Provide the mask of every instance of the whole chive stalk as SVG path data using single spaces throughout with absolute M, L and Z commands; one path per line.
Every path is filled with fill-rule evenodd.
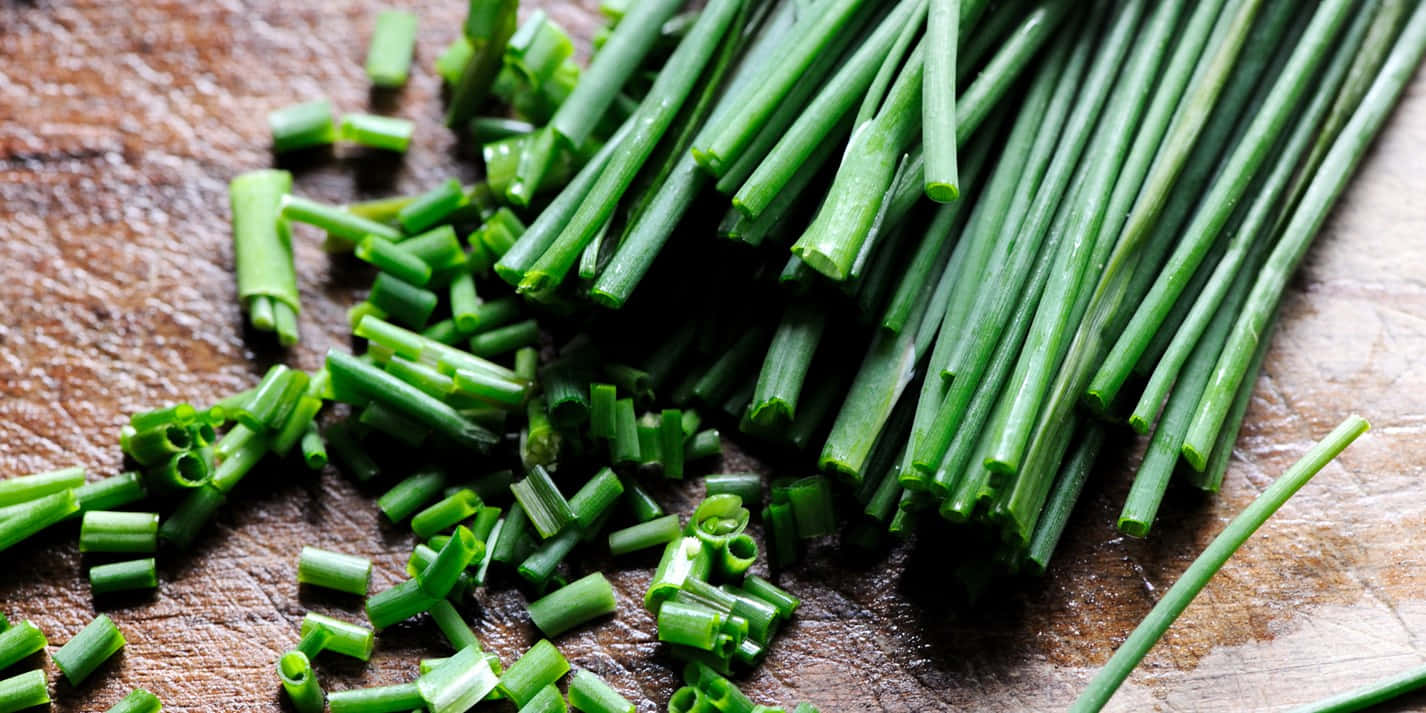
M 239 175 L 230 182 L 229 193 L 231 203 L 235 266 L 239 298 L 254 327 L 264 331 L 273 331 L 280 327 L 279 339 L 285 347 L 296 343 L 296 315 L 301 311 L 292 251 L 290 227 L 280 214 L 285 195 L 291 190 L 292 177 L 289 172 L 277 170 L 260 170 Z
M 1414 691 L 1426 684 L 1426 666 L 1421 666 L 1362 686 L 1338 695 L 1291 709 L 1287 713 L 1349 713 L 1366 709 Z
M 1295 493 L 1370 426 L 1358 416 L 1350 416 L 1309 451 L 1232 520 L 1178 579 L 1116 651 L 1070 708 L 1070 713 L 1091 713 L 1101 710 L 1128 675 L 1210 580 L 1253 533 Z M 1413 28 L 1426 38 L 1426 11 L 1417 11 L 1413 17 Z M 1416 52 L 1397 58 L 1403 60 L 1421 54 Z M 1410 79 L 1408 70 L 1400 82 Z
M 923 184 L 926 195 L 933 200 L 944 203 L 956 200 L 960 193 L 957 167 L 956 108 L 955 102 L 957 49 L 959 32 L 960 0 L 931 0 L 927 23 L 927 35 L 930 39 L 930 50 L 926 55 L 922 107 L 922 128 L 926 159 Z
M 413 12 L 398 10 L 382 10 L 377 16 L 366 59 L 365 71 L 374 86 L 385 88 L 396 88 L 404 85 L 409 74 L 416 39 L 417 17 Z
M 774 335 L 761 369 L 748 417 L 754 423 L 767 428 L 773 428 L 789 424 L 795 419 L 798 400 L 809 368 L 816 351 L 826 324 L 826 314 L 819 304 L 805 300 L 798 300 L 789 305 Z

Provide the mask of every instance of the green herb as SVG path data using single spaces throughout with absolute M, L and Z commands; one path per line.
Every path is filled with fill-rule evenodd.
M 120 650 L 126 643 L 120 631 L 106 615 L 100 614 L 73 638 L 54 653 L 52 657 L 55 663 L 70 685 L 77 686 L 107 660 Z
M 417 31 L 417 17 L 413 12 L 398 10 L 383 10 L 377 15 L 366 59 L 365 71 L 374 86 L 385 88 L 396 88 L 405 84 L 411 65 Z

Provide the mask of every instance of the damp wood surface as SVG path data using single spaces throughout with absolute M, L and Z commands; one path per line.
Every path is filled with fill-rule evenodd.
M 1417 78 L 1375 145 L 1294 280 L 1221 495 L 1207 498 L 1175 485 L 1149 540 L 1129 540 L 1112 529 L 1138 454 L 1127 438 L 1105 452 L 1046 578 L 1002 582 L 974 608 L 955 603 L 940 560 L 961 543 L 938 531 L 867 562 L 846 561 L 831 543 L 817 545 L 777 581 L 804 598 L 797 620 L 777 638 L 764 665 L 738 681 L 755 701 L 788 705 L 807 698 L 826 711 L 1062 711 L 1116 646 L 1227 520 L 1348 412 L 1361 412 L 1375 427 L 1271 520 L 1192 605 L 1107 708 L 1112 711 L 1274 712 L 1426 661 L 1426 368 L 1426 81 Z M 119 470 L 118 430 L 130 412 L 179 399 L 203 403 L 246 387 L 279 355 L 244 338 L 233 282 L 226 185 L 239 172 L 273 165 L 264 114 L 289 103 L 327 95 L 339 111 L 375 110 L 416 120 L 416 137 L 404 161 L 380 162 L 343 152 L 300 171 L 295 191 L 331 203 L 422 190 L 447 177 L 477 179 L 478 161 L 438 124 L 443 104 L 430 62 L 459 29 L 464 1 L 403 3 L 421 16 L 416 65 L 409 86 L 394 95 L 371 95 L 361 65 L 378 2 L 246 0 L 0 0 L 0 477 L 83 463 L 94 477 Z M 360 601 L 300 590 L 295 581 L 297 551 L 306 543 L 367 556 L 375 562 L 374 588 L 401 577 L 411 539 L 377 515 L 373 488 L 358 488 L 330 469 L 317 475 L 266 464 L 242 485 L 188 554 L 164 557 L 156 595 L 96 602 L 90 596 L 73 528 L 61 528 L 0 555 L 0 606 L 13 619 L 35 620 L 57 647 L 101 610 L 113 617 L 130 644 L 79 690 L 57 683 L 55 711 L 103 711 L 136 685 L 155 691 L 170 711 L 284 711 L 273 661 L 295 643 L 306 610 L 361 619 Z M 574 563 L 606 570 L 622 602 L 616 617 L 556 640 L 573 664 L 604 676 L 646 713 L 664 710 L 677 670 L 654 639 L 654 620 L 638 605 L 656 556 Z M 321 254 L 317 233 L 299 229 L 296 250 L 303 302 L 302 341 L 288 363 L 313 369 L 329 346 L 350 346 L 344 313 L 371 278 L 358 264 Z M 410 681 L 419 658 L 449 653 L 435 626 L 420 618 L 381 635 L 371 664 L 324 656 L 316 666 L 328 690 Z M 483 592 L 467 612 L 481 641 L 508 663 L 536 639 L 519 591 L 504 585 Z M 597 19 L 594 1 L 522 3 L 545 8 L 586 45 Z M 702 489 L 696 480 L 659 491 L 666 507 L 687 510 Z M 766 468 L 733 446 L 717 471 Z M 1426 696 L 1415 696 L 1386 711 L 1426 711 Z

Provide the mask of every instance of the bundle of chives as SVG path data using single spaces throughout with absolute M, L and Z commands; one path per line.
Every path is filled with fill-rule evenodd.
M 373 85 L 384 88 L 396 88 L 405 84 L 410 68 L 414 49 L 417 25 L 417 17 L 413 12 L 397 10 L 383 10 L 377 15 L 364 68 Z
M 291 346 L 297 342 L 297 316 L 301 309 L 293 260 L 290 228 L 283 215 L 285 197 L 291 191 L 292 177 L 289 172 L 278 170 L 259 170 L 239 175 L 230 181 L 229 194 L 231 203 L 235 266 L 239 298 L 255 330 L 276 331 L 282 346 Z M 324 103 L 323 112 L 330 130 L 330 114 Z
M 52 655 L 54 662 L 71 685 L 77 686 L 95 670 L 126 644 L 120 631 L 106 615 L 100 614 L 75 636 Z
M 299 555 L 297 577 L 298 584 L 308 584 L 334 590 L 363 596 L 367 594 L 371 570 L 371 563 L 367 558 L 330 551 L 309 546 L 304 546 Z

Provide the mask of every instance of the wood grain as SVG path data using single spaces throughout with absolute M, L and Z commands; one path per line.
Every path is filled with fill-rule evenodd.
M 845 562 L 828 544 L 783 579 L 807 603 L 746 687 L 756 701 L 789 703 L 807 697 L 829 711 L 1051 711 L 1060 709 L 1225 521 L 1348 411 L 1361 411 L 1377 427 L 1288 505 L 1213 582 L 1109 706 L 1114 711 L 1275 711 L 1426 660 L 1426 573 L 1420 566 L 1426 546 L 1426 369 L 1426 201 L 1426 101 L 1420 80 L 1410 90 L 1295 281 L 1223 493 L 1209 500 L 1175 487 L 1152 540 L 1126 540 L 1111 528 L 1135 456 L 1129 444 L 1108 455 L 1070 526 L 1063 553 L 1044 580 L 1006 582 L 976 608 L 950 603 L 941 594 L 937 558 L 958 541 L 930 534 L 876 562 Z M 417 139 L 405 160 L 394 165 L 343 152 L 300 173 L 298 191 L 329 202 L 419 190 L 450 175 L 474 179 L 475 164 L 437 124 L 441 105 L 429 62 L 457 30 L 464 2 L 410 2 L 421 14 L 420 67 L 408 88 L 394 96 L 370 96 L 360 67 L 376 1 L 3 0 L 0 17 L 0 477 L 81 462 L 102 475 L 118 469 L 117 429 L 130 410 L 178 399 L 204 402 L 248 385 L 276 355 L 245 342 L 233 295 L 225 187 L 231 175 L 271 164 L 263 115 L 272 108 L 323 94 L 343 111 L 376 107 L 418 121 Z M 377 563 L 376 584 L 395 582 L 409 547 L 407 536 L 379 521 L 368 493 L 329 471 L 317 477 L 268 467 L 245 483 L 190 554 L 163 560 L 163 585 L 153 598 L 92 601 L 71 531 L 56 532 L 0 556 L 0 604 L 11 617 L 32 618 L 59 645 L 100 610 L 108 612 L 130 638 L 125 653 L 77 691 L 58 684 L 56 711 L 102 711 L 136 685 L 152 689 L 172 711 L 282 711 L 272 662 L 296 640 L 298 620 L 309 609 L 356 618 L 358 602 L 318 596 L 295 586 L 296 549 L 307 542 L 367 555 Z M 652 560 L 614 564 L 611 576 L 626 603 L 615 620 L 566 635 L 558 642 L 574 663 L 605 675 L 646 713 L 662 709 L 676 680 L 637 601 Z M 297 250 L 305 310 L 295 364 L 312 368 L 328 346 L 346 343 L 343 313 L 368 277 L 318 252 L 316 235 L 302 231 Z M 419 621 L 382 636 L 372 664 L 322 659 L 321 680 L 331 689 L 409 680 L 419 657 L 446 651 L 433 625 Z M 508 662 L 534 640 L 519 593 L 505 586 L 482 594 L 472 613 L 479 636 Z M 594 2 L 537 4 L 587 37 Z M 662 494 L 669 506 L 687 505 L 693 486 Z M 1426 710 L 1420 695 L 1388 710 Z M 755 466 L 736 453 L 723 468 Z

